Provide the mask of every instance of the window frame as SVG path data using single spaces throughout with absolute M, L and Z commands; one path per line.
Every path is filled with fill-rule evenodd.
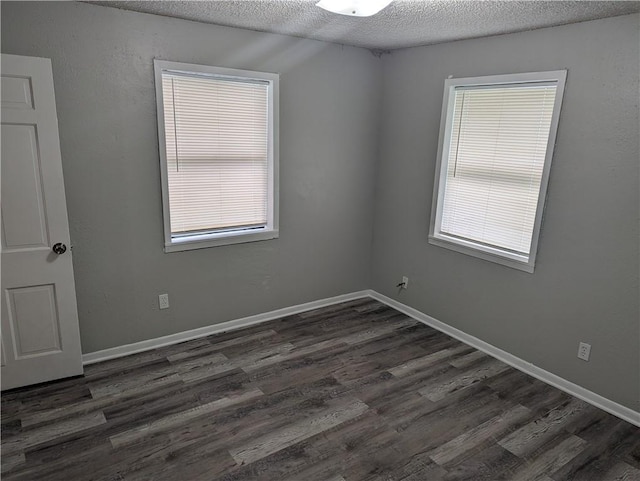
M 534 272 L 540 233 L 546 199 L 549 178 L 567 75 L 567 70 L 555 70 L 557 71 L 536 72 L 461 78 L 449 78 L 445 81 L 435 173 L 430 225 L 428 240 L 429 244 L 445 248 L 530 273 Z M 445 234 L 440 230 L 444 201 L 446 178 L 455 103 L 455 88 L 460 87 L 486 87 L 545 82 L 557 82 L 557 88 L 539 192 L 531 243 L 528 256 L 478 242 Z
M 154 59 L 154 69 L 158 130 L 158 134 L 163 210 L 164 246 L 165 253 L 274 239 L 279 237 L 279 74 L 169 61 Z M 210 76 L 217 78 L 226 78 L 246 80 L 257 80 L 268 83 L 268 166 L 267 223 L 265 227 L 221 230 L 214 232 L 181 236 L 173 236 L 171 230 L 168 176 L 168 166 L 166 148 L 164 108 L 162 85 L 162 75 L 164 71 Z

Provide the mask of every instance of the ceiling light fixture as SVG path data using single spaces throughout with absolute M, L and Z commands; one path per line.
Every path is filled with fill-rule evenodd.
M 361 17 L 366 17 L 374 15 L 379 12 L 391 3 L 393 0 L 320 0 L 316 5 L 330 12 L 343 15 Z

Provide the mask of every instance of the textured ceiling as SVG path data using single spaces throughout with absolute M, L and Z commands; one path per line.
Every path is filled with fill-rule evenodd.
M 385 50 L 514 32 L 626 14 L 640 11 L 640 1 L 550 1 L 436 0 L 396 0 L 379 14 L 367 18 L 347 17 L 329 13 L 315 6 L 316 0 L 218 0 L 214 1 L 125 1 L 93 2 L 101 5 L 209 23 L 284 34 L 376 49 Z

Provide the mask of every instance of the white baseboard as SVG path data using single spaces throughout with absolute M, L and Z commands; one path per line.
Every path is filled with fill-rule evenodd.
M 165 336 L 84 354 L 82 358 L 83 365 L 87 365 L 154 349 L 187 341 L 215 334 L 234 330 L 258 324 L 272 320 L 340 303 L 371 296 L 370 290 L 365 290 L 310 302 L 255 315 L 216 324 Z
M 442 322 L 400 302 L 372 290 L 364 290 L 356 292 L 310 302 L 255 315 L 161 337 L 85 354 L 82 356 L 83 364 L 87 365 L 207 336 L 254 325 L 287 316 L 365 297 L 371 297 L 419 321 L 491 356 L 527 374 L 635 425 L 640 427 L 640 413 L 606 398 L 519 358 L 490 344 Z
M 494 346 L 408 306 L 372 290 L 368 294 L 373 298 L 419 321 L 491 356 L 527 374 L 601 409 L 630 423 L 640 427 L 640 413 L 606 398 L 550 372 L 538 367 Z

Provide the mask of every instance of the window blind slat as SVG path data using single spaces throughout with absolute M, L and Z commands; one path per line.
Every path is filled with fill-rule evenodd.
M 525 254 L 529 254 L 557 87 L 549 84 L 541 86 L 514 86 L 473 89 L 458 88 L 455 92 L 440 232 Z
M 177 234 L 266 225 L 268 213 L 268 93 L 268 83 L 209 77 L 201 77 L 164 72 L 162 76 L 171 232 Z

